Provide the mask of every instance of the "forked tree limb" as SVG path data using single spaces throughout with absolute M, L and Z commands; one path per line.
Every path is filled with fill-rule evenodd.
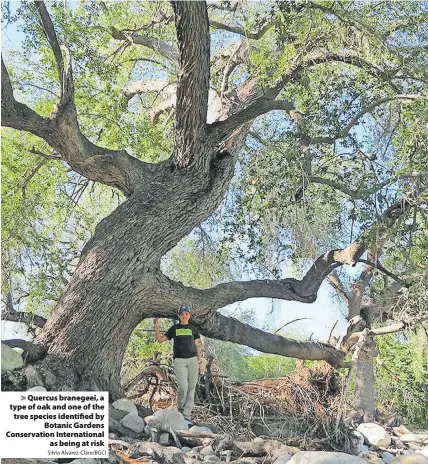
M 2 126 L 8 127 L 29 132 L 46 140 L 49 144 L 54 143 L 54 136 L 55 128 L 53 123 L 50 119 L 42 117 L 26 105 L 16 101 L 13 94 L 13 90 L 9 75 L 2 56 L 1 61 L 1 110 L 2 116 L 1 120 Z

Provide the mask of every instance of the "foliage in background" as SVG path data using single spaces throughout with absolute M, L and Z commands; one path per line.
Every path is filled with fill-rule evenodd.
M 396 416 L 404 423 L 426 427 L 428 423 L 428 336 L 422 328 L 415 333 L 409 332 L 378 337 L 377 341 L 380 353 L 379 362 L 375 367 L 377 400 L 377 407 L 379 411 L 388 416 Z

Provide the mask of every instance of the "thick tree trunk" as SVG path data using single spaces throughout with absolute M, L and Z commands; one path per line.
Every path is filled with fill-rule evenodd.
M 197 192 L 198 183 L 196 178 L 187 188 L 172 181 L 169 185 L 162 185 L 157 200 L 148 204 L 146 199 L 132 197 L 99 224 L 93 237 L 84 249 L 78 266 L 69 285 L 51 317 L 35 342 L 46 345 L 49 354 L 61 355 L 92 372 L 94 379 L 101 389 L 110 390 L 115 397 L 119 394 L 119 375 L 123 357 L 130 335 L 138 323 L 147 316 L 173 316 L 173 308 L 167 309 L 157 277 L 161 257 L 208 215 L 201 204 L 196 205 L 193 197 L 201 198 L 202 194 Z
M 375 379 L 373 365 L 373 359 L 377 354 L 377 349 L 373 340 L 370 344 L 371 348 L 366 348 L 365 352 L 355 362 L 355 396 L 354 409 L 362 415 L 366 423 L 374 420 L 376 412 L 375 405 Z

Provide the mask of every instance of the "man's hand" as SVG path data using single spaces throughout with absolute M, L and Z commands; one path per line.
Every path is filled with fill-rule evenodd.
M 202 375 L 204 374 L 204 370 L 203 365 L 200 361 L 199 364 L 199 374 Z

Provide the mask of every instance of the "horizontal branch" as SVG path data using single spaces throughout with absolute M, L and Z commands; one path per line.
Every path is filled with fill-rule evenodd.
M 33 146 L 29 151 L 32 154 L 38 155 L 48 160 L 62 160 L 62 157 L 57 155 L 53 154 L 50 155 L 45 153 L 38 150 Z
M 428 316 L 427 315 L 413 318 L 409 321 L 404 321 L 402 320 L 386 326 L 378 328 L 370 329 L 368 335 L 371 336 L 376 336 L 394 333 L 416 327 L 418 325 L 428 320 Z
M 167 59 L 171 62 L 175 64 L 177 60 L 178 55 L 176 50 L 172 46 L 165 42 L 159 39 L 149 36 L 133 33 L 126 33 L 118 30 L 113 27 L 110 27 L 111 34 L 113 38 L 117 40 L 126 41 L 130 45 L 141 45 L 146 47 L 156 52 L 160 55 Z
M 34 325 L 40 328 L 43 328 L 47 321 L 44 317 L 34 314 L 30 312 L 12 311 L 3 311 L 1 316 L 2 320 L 14 322 L 24 323 L 30 326 Z
M 402 320 L 398 321 L 386 326 L 375 328 L 370 329 L 366 328 L 362 331 L 353 332 L 349 337 L 346 342 L 346 343 L 350 350 L 354 347 L 356 342 L 362 339 L 366 340 L 368 336 L 369 337 L 380 336 L 399 332 L 404 330 L 408 330 L 416 327 L 424 322 L 428 320 L 428 316 L 426 315 L 421 316 L 406 320 Z
M 209 127 L 210 132 L 213 133 L 215 138 L 222 139 L 244 124 L 256 118 L 261 115 L 274 110 L 285 110 L 294 120 L 298 115 L 293 105 L 291 102 L 284 100 L 271 100 L 264 96 L 257 99 L 244 109 L 233 114 L 226 119 L 212 124 Z
M 249 31 L 242 27 L 228 25 L 214 20 L 210 20 L 209 23 L 211 27 L 233 33 L 238 34 L 252 40 L 258 40 L 270 29 L 279 23 L 279 19 L 275 19 L 272 21 L 266 22 L 258 31 L 254 32 Z
M 257 297 L 266 297 L 310 303 L 316 300 L 319 288 L 324 279 L 336 268 L 345 264 L 355 266 L 358 262 L 372 240 L 370 236 L 376 228 L 377 236 L 382 236 L 384 232 L 390 229 L 398 218 L 406 213 L 413 202 L 406 197 L 390 206 L 375 225 L 364 233 L 353 243 L 343 250 L 331 250 L 319 256 L 304 277 L 300 280 L 292 278 L 280 280 L 259 280 L 244 282 L 233 282 L 220 284 L 210 289 L 204 290 L 205 297 L 210 301 L 215 309 L 224 307 L 235 302 Z
M 270 353 L 299 359 L 316 360 L 324 360 L 335 367 L 339 367 L 344 359 L 345 354 L 331 345 L 326 343 L 311 341 L 300 341 L 265 332 L 230 317 L 216 313 L 205 322 L 200 322 L 200 329 L 202 334 L 209 337 L 244 345 L 265 353 Z M 200 319 L 196 317 L 194 321 L 198 326 Z

